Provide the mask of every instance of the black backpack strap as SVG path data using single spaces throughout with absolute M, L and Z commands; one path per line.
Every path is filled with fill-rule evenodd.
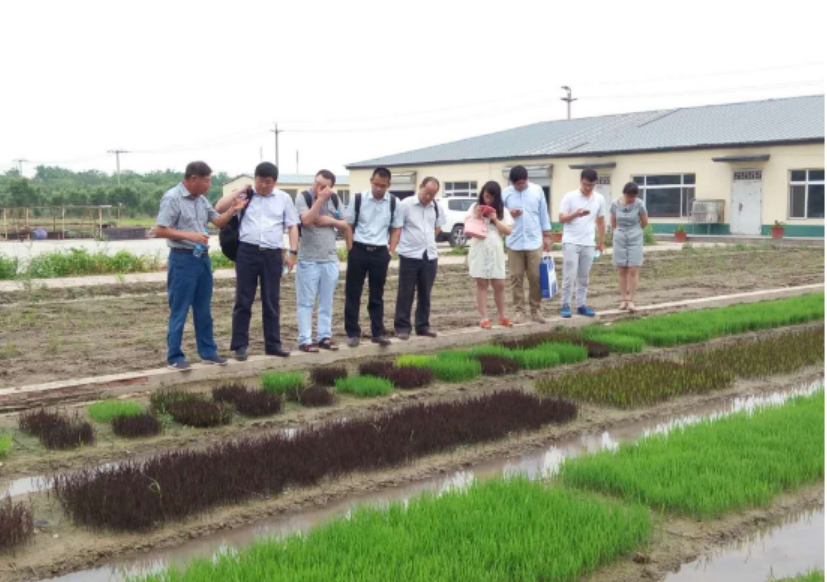
M 355 232 L 358 226 L 360 212 L 361 206 L 361 200 L 362 198 L 361 193 L 356 193 L 354 199 L 354 203 L 355 207 L 354 212 L 354 216 L 353 231 Z
M 390 194 L 390 221 L 389 228 L 392 229 L 393 227 L 394 215 L 396 210 L 396 206 L 397 198 L 392 194 Z
M 435 200 L 433 201 L 434 205 L 436 222 L 438 222 L 439 218 L 439 203 Z
M 306 190 L 302 192 L 302 193 L 308 209 L 309 211 L 312 206 L 313 202 L 310 192 Z
M 338 211 L 340 207 L 340 203 L 338 195 L 334 193 L 332 197 L 334 208 Z

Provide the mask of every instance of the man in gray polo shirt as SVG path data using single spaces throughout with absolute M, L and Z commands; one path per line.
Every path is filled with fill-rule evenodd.
M 421 184 L 418 193 L 403 200 L 400 205 L 403 223 L 400 240 L 396 249 L 391 246 L 391 252 L 397 252 L 400 258 L 397 301 L 394 325 L 397 337 L 402 340 L 408 340 L 412 331 L 411 320 L 411 312 L 415 292 L 417 297 L 417 307 L 415 317 L 415 332 L 421 336 L 436 337 L 437 333 L 430 329 L 430 295 L 437 273 L 438 259 L 436 236 L 445 220 L 444 213 L 440 213 L 435 199 L 440 187 L 439 181 L 432 177 L 426 177 Z
M 209 190 L 211 181 L 211 169 L 205 162 L 192 162 L 186 167 L 184 180 L 164 194 L 157 219 L 156 237 L 167 239 L 170 248 L 167 283 L 170 313 L 167 341 L 168 346 L 167 357 L 169 368 L 184 371 L 191 369 L 181 348 L 183 332 L 188 312 L 192 308 L 198 353 L 204 363 L 226 365 L 227 360 L 218 355 L 213 335 L 213 321 L 210 310 L 213 287 L 213 280 L 209 252 L 209 235 L 206 230 L 209 221 L 220 228 L 224 226 L 247 205 L 246 200 L 238 200 L 228 204 L 224 214 L 219 215 L 204 195 Z

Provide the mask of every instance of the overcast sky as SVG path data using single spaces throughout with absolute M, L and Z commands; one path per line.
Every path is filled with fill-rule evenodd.
M 760 4 L 735 2 L 548 2 L 459 2 L 418 0 L 414 2 L 246 2 L 124 1 L 118 2 L 10 0 L 2 4 L 3 83 L 0 92 L 0 173 L 14 166 L 16 157 L 30 160 L 23 173 L 30 175 L 37 163 L 114 172 L 115 160 L 106 150 L 124 149 L 123 170 L 182 169 L 189 160 L 204 159 L 217 171 L 250 172 L 261 159 L 274 159 L 273 121 L 280 124 L 280 171 L 294 174 L 298 150 L 300 171 L 308 174 L 325 167 L 341 173 L 348 163 L 546 120 L 565 119 L 562 84 L 574 88 L 574 117 L 824 93 L 824 12 L 819 3 L 793 0 Z

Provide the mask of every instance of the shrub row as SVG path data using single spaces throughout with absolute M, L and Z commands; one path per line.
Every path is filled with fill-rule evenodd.
M 152 527 L 161 522 L 186 516 L 223 504 L 237 502 L 252 496 L 276 494 L 288 486 L 306 486 L 353 471 L 385 468 L 464 444 L 472 444 L 501 438 L 516 431 L 536 429 L 546 424 L 568 422 L 577 416 L 576 406 L 568 402 L 538 397 L 519 391 L 505 391 L 457 402 L 413 406 L 368 418 L 303 429 L 290 438 L 282 434 L 244 440 L 224 441 L 205 450 L 178 450 L 163 453 L 144 461 L 127 461 L 114 468 L 97 467 L 55 477 L 53 481 L 54 492 L 64 509 L 76 523 L 98 528 L 138 530 Z
M 77 414 L 70 416 L 54 411 L 48 411 L 42 408 L 21 413 L 19 417 L 19 429 L 23 432 L 39 438 L 44 447 L 51 449 L 67 449 L 85 445 L 93 445 L 95 440 L 95 434 L 91 424 L 85 421 Z
M 21 502 L 13 503 L 10 496 L 6 495 L 4 499 L 0 500 L 0 552 L 13 548 L 24 543 L 30 539 L 34 532 L 34 527 L 32 511 L 30 507 Z

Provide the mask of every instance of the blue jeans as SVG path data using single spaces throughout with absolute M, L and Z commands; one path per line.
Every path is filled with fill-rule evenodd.
M 210 260 L 207 254 L 197 257 L 190 253 L 170 252 L 168 262 L 168 275 L 167 284 L 170 313 L 167 340 L 168 347 L 167 358 L 170 365 L 186 359 L 181 347 L 184 328 L 190 307 L 192 307 L 198 353 L 202 359 L 216 355 L 217 347 L 213 338 L 213 321 L 210 309 L 213 287 L 213 279 Z
M 298 261 L 296 273 L 296 285 L 298 312 L 298 345 L 310 344 L 312 340 L 312 318 L 315 301 L 318 296 L 317 342 L 332 337 L 332 321 L 333 298 L 339 276 L 339 266 L 337 262 Z

